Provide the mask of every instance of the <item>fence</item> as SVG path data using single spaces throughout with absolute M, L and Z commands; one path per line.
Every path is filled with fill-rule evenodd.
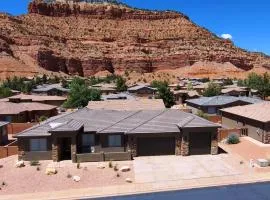
M 17 141 L 16 140 L 14 141 L 9 144 L 5 146 L 0 146 L 0 159 L 3 158 L 14 155 L 17 155 L 18 153 Z

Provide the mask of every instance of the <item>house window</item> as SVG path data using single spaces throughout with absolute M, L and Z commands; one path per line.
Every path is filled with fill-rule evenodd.
M 2 136 L 6 136 L 7 134 L 7 130 L 5 126 L 1 128 Z
M 208 114 L 215 114 L 216 112 L 216 108 L 214 107 L 208 107 Z
M 3 121 L 11 122 L 12 121 L 12 117 L 10 116 L 4 116 L 4 120 Z
M 30 151 L 47 151 L 47 139 L 43 138 L 44 139 L 30 139 Z
M 109 135 L 108 138 L 108 146 L 111 147 L 121 147 L 122 145 L 121 139 L 121 135 Z
M 82 145 L 85 147 L 90 147 L 95 145 L 95 139 L 94 134 L 83 134 L 82 137 Z

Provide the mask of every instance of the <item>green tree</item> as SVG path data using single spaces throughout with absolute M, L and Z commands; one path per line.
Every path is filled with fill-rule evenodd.
M 209 116 L 205 113 L 203 111 L 199 110 L 196 115 L 202 118 L 209 120 Z
M 265 97 L 269 96 L 270 94 L 270 75 L 267 73 L 262 74 L 264 75 L 259 75 L 255 73 L 251 73 L 245 81 L 247 86 L 252 89 L 258 90 L 259 93 L 262 98 L 265 99 Z
M 228 78 L 224 80 L 223 83 L 225 85 L 233 85 L 233 83 L 232 79 Z
M 119 75 L 116 79 L 116 89 L 118 92 L 122 92 L 127 90 L 126 80 L 122 77 L 120 76 Z
M 211 82 L 210 82 L 207 87 L 203 93 L 203 96 L 209 97 L 216 96 L 221 94 L 221 86 L 218 84 Z
M 164 105 L 165 103 L 166 108 L 169 108 L 175 104 L 174 97 L 173 93 L 171 92 L 169 86 L 168 88 L 168 83 L 165 81 L 158 81 L 154 80 L 151 84 L 152 87 L 157 88 L 157 92 L 156 97 L 158 99 L 163 99 Z
M 69 87 L 68 82 L 65 78 L 62 78 L 61 81 L 61 86 L 64 88 L 68 88 Z
M 6 87 L 0 86 L 0 98 L 4 98 L 12 96 L 12 92 L 11 89 Z
M 48 80 L 48 78 L 46 74 L 43 74 L 42 79 L 43 84 L 46 84 Z
M 189 82 L 187 86 L 187 90 L 189 91 L 193 90 L 193 86 L 191 82 Z
M 74 78 L 71 83 L 70 86 L 70 92 L 67 100 L 64 104 L 63 106 L 66 108 L 79 108 L 87 106 L 89 101 L 100 101 L 101 99 L 101 94 L 100 90 L 94 89 L 89 89 L 86 85 L 84 80 L 79 78 Z

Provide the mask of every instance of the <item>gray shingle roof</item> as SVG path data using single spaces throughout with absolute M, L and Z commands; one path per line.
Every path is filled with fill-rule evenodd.
M 17 137 L 38 136 L 50 136 L 52 132 L 78 131 L 84 125 L 84 132 L 95 132 L 99 134 L 108 133 L 122 133 L 126 134 L 149 133 L 175 133 L 180 132 L 179 128 L 206 127 L 210 127 L 215 128 L 220 127 L 219 125 L 198 117 L 198 116 L 192 114 L 170 109 L 166 110 L 157 110 L 125 111 L 99 110 L 92 110 L 85 108 L 75 112 L 50 119 L 38 125 L 18 134 Z
M 64 88 L 59 84 L 43 84 L 45 85 L 41 85 L 37 86 L 37 88 L 32 90 L 32 92 L 47 92 L 54 89 L 64 92 L 69 92 L 70 90 L 66 88 Z
M 4 126 L 8 124 L 9 124 L 9 122 L 1 121 L 0 122 L 0 127 Z
M 154 91 L 158 90 L 155 88 L 153 88 L 149 86 L 145 85 L 135 85 L 137 86 L 133 86 L 129 88 L 128 87 L 128 91 L 136 91 L 144 88 Z
M 121 99 L 132 100 L 136 99 L 136 97 L 128 93 L 116 93 L 118 94 L 114 94 L 102 95 L 102 100 L 108 100 Z
M 228 104 L 239 101 L 241 101 L 253 104 L 254 103 L 259 103 L 263 101 L 260 99 L 253 98 L 247 97 L 243 97 L 225 96 L 215 96 L 213 97 L 202 97 L 195 99 L 186 100 L 186 102 L 195 104 L 201 106 L 220 106 Z

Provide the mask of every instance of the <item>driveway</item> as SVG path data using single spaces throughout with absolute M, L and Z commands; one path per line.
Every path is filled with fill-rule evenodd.
M 181 156 L 166 156 L 144 157 L 139 157 L 135 158 L 134 163 L 134 167 L 135 181 L 138 183 L 170 181 L 205 178 L 227 176 L 231 176 L 236 175 L 241 173 L 233 167 L 225 158 L 229 156 L 225 154 L 221 154 L 219 155 L 209 155 L 189 156 L 185 157 Z

